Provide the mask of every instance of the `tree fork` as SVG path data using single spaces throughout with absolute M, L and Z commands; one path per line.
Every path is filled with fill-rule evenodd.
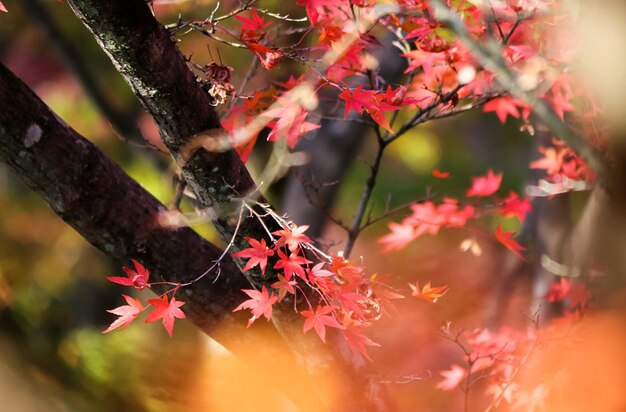
M 158 126 L 163 140 L 174 158 L 178 158 L 194 135 L 221 127 L 218 116 L 213 109 L 211 98 L 198 82 L 167 29 L 156 20 L 144 0 L 112 0 L 108 1 L 70 0 L 69 4 L 75 13 L 92 33 Z M 333 344 L 323 345 L 313 334 L 303 335 L 302 330 L 302 317 L 292 310 L 277 310 L 274 319 L 276 326 L 296 355 L 298 361 L 319 386 L 324 386 L 330 376 L 337 377 L 342 386 L 339 396 L 343 408 L 366 410 L 374 408 L 368 393 L 384 393 L 381 389 L 372 390 L 370 381 L 363 371 L 364 365 L 355 366 L 343 339 L 333 339 Z M 200 149 L 181 165 L 183 177 L 202 205 L 208 208 L 228 209 L 233 202 L 256 191 L 256 185 L 235 151 L 210 152 Z M 239 227 L 238 235 L 234 243 L 234 252 L 246 247 L 243 237 L 267 238 L 266 230 L 256 218 L 246 214 Z M 214 225 L 226 242 L 232 241 L 237 223 L 230 213 L 219 214 Z M 269 230 L 277 230 L 278 226 L 269 224 Z M 266 199 L 256 197 L 262 203 Z

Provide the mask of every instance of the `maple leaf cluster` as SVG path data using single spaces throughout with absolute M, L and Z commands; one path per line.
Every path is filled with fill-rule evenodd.
M 380 346 L 365 335 L 364 331 L 385 312 L 385 308 L 393 307 L 389 301 L 405 297 L 383 283 L 374 275 L 367 277 L 364 268 L 340 256 L 329 257 L 316 248 L 305 232 L 309 226 L 297 226 L 290 222 L 281 219 L 283 229 L 270 233 L 272 242 L 269 246 L 265 239 L 244 238 L 250 247 L 234 253 L 233 257 L 247 259 L 243 269 L 244 273 L 258 266 L 265 282 L 260 289 L 242 289 L 248 298 L 232 311 L 249 310 L 253 314 L 248 322 L 248 328 L 261 316 L 271 321 L 273 306 L 290 297 L 295 301 L 298 293 L 305 297 L 309 309 L 299 310 L 300 315 L 304 318 L 303 333 L 313 329 L 322 341 L 326 343 L 326 328 L 334 328 L 339 330 L 354 354 L 370 359 L 366 347 Z M 186 318 L 180 307 L 186 303 L 178 300 L 174 296 L 178 290 L 200 280 L 204 275 L 184 284 L 169 282 L 149 282 L 150 273 L 142 264 L 133 259 L 134 268 L 123 267 L 126 277 L 115 276 L 107 277 L 109 281 L 123 286 L 132 287 L 140 291 L 158 285 L 168 285 L 173 287 L 157 298 L 147 299 L 146 305 L 139 299 L 126 295 L 122 295 L 128 304 L 107 311 L 119 317 L 102 333 L 108 333 L 119 328 L 127 328 L 144 310 L 151 310 L 144 322 L 148 323 L 161 320 L 168 334 L 172 336 L 175 320 Z M 434 303 L 447 292 L 447 286 L 433 288 L 429 282 L 420 290 L 419 283 L 409 285 L 413 291 L 412 295 L 430 302 Z M 320 297 L 314 306 L 304 289 L 313 290 Z M 270 262 L 275 278 L 271 282 L 269 276 L 265 276 Z M 307 256 L 315 258 L 317 262 L 310 260 Z
M 278 48 L 271 48 L 260 43 L 266 38 L 265 29 L 272 24 L 272 21 L 267 21 L 262 17 L 253 9 L 251 13 L 251 19 L 240 15 L 233 16 L 242 23 L 239 27 L 241 30 L 239 38 L 258 58 L 264 68 L 271 71 L 284 57 L 284 51 Z
M 503 124 L 510 118 L 521 119 L 523 128 L 534 134 L 534 127 L 530 123 L 532 106 L 510 95 L 497 81 L 497 74 L 478 62 L 463 41 L 437 20 L 428 0 L 397 0 L 396 7 L 373 0 L 361 1 L 298 0 L 295 4 L 303 6 L 311 26 L 309 31 L 293 45 L 276 46 L 286 42 L 278 35 L 281 22 L 259 14 L 254 8 L 233 15 L 240 22 L 238 39 L 257 57 L 265 69 L 273 70 L 286 58 L 315 68 L 284 83 L 272 82 L 265 88 L 257 88 L 247 96 L 241 96 L 227 109 L 223 120 L 225 128 L 233 133 L 261 116 L 271 118 L 249 132 L 246 138 L 234 143 L 243 160 L 247 160 L 263 128 L 269 128 L 268 141 L 285 140 L 292 149 L 301 137 L 320 126 L 306 120 L 308 112 L 316 107 L 320 90 L 334 89 L 342 102 L 344 119 L 353 111 L 363 115 L 391 136 L 410 127 L 411 121 L 397 128 L 392 121 L 403 111 L 421 122 L 481 106 L 485 112 L 493 112 Z M 575 102 L 589 100 L 567 69 L 572 63 L 576 44 L 567 28 L 570 20 L 563 12 L 560 1 L 497 1 L 487 9 L 474 2 L 447 3 L 467 26 L 472 39 L 479 43 L 497 42 L 503 62 L 518 80 L 520 88 L 533 93 L 560 117 L 574 116 Z M 584 161 L 563 145 L 552 148 L 541 148 L 544 158 L 533 163 L 532 167 L 546 169 L 549 176 L 562 176 L 591 182 L 595 177 Z M 395 44 L 407 62 L 405 81 L 391 85 L 378 75 L 378 51 L 382 46 L 381 38 L 390 35 L 396 38 Z M 291 98 L 305 82 L 313 92 L 305 100 Z M 583 128 L 589 128 L 589 112 L 578 117 Z M 591 112 L 597 113 L 597 107 L 591 104 Z M 309 47 L 300 47 L 306 41 Z
M 119 317 L 102 333 L 108 333 L 119 328 L 125 329 L 145 310 L 152 308 L 145 321 L 147 323 L 153 322 L 161 320 L 164 327 L 168 334 L 172 336 L 175 319 L 182 319 L 186 318 L 185 313 L 179 308 L 186 303 L 176 300 L 174 294 L 179 286 L 174 284 L 174 288 L 157 298 L 147 299 L 147 305 L 144 305 L 141 300 L 127 295 L 122 295 L 128 304 L 107 311 Z M 147 287 L 151 287 L 155 283 L 149 283 L 149 271 L 140 263 L 132 258 L 135 268 L 123 267 L 123 271 L 126 273 L 127 277 L 107 277 L 108 280 L 114 283 L 135 288 L 140 291 Z M 172 294 L 171 300 L 167 298 L 170 291 Z
M 369 359 L 367 347 L 379 345 L 363 333 L 374 321 L 378 320 L 386 308 L 390 307 L 390 301 L 405 297 L 378 280 L 376 275 L 366 276 L 365 269 L 339 255 L 331 257 L 321 254 L 312 244 L 312 240 L 304 233 L 309 227 L 286 224 L 283 229 L 273 232 L 273 243 L 269 246 L 264 239 L 245 238 L 250 247 L 233 254 L 234 257 L 247 259 L 243 270 L 248 271 L 258 266 L 264 276 L 271 258 L 273 262 L 273 269 L 277 280 L 272 282 L 267 278 L 260 290 L 250 289 L 242 290 L 249 297 L 234 310 L 250 310 L 252 315 L 248 322 L 248 327 L 261 317 L 271 320 L 273 306 L 289 297 L 295 300 L 298 293 L 306 297 L 306 289 L 313 289 L 320 297 L 316 304 L 306 298 L 307 308 L 299 312 L 304 319 L 303 333 L 313 329 L 322 341 L 326 342 L 326 328 L 338 329 L 352 351 Z M 410 285 L 413 290 L 412 295 L 434 303 L 447 292 L 447 287 L 431 287 L 429 282 L 421 290 L 418 285 Z
M 340 256 L 329 257 L 309 252 L 314 251 L 311 239 L 304 233 L 309 226 L 286 225 L 283 229 L 273 232 L 274 242 L 269 246 L 264 239 L 245 238 L 250 247 L 232 255 L 247 260 L 243 270 L 247 271 L 257 266 L 264 275 L 268 266 L 268 259 L 274 258 L 273 268 L 277 280 L 267 286 L 263 285 L 260 290 L 248 289 L 242 291 L 250 297 L 235 309 L 235 311 L 247 309 L 252 313 L 248 326 L 261 317 L 271 320 L 273 306 L 289 297 L 294 299 L 297 293 L 305 294 L 304 287 L 316 290 L 322 296 L 317 304 L 307 301 L 308 308 L 299 312 L 304 317 L 303 333 L 313 329 L 322 341 L 326 343 L 326 328 L 334 328 L 341 331 L 351 349 L 368 358 L 367 347 L 378 345 L 362 333 L 380 314 L 378 308 L 391 296 L 400 297 L 399 293 L 394 295 L 389 291 L 383 292 L 380 285 L 373 286 L 365 274 L 364 268 L 356 265 Z M 307 256 L 307 250 L 309 255 L 321 258 L 320 262 L 313 262 Z
M 243 162 L 247 160 L 261 134 L 269 141 L 283 141 L 293 150 L 302 136 L 320 127 L 308 117 L 317 106 L 320 92 L 334 94 L 339 104 L 322 116 L 347 118 L 356 114 L 377 130 L 379 139 L 386 144 L 419 123 L 476 108 L 495 115 L 502 124 L 514 118 L 532 135 L 535 131 L 531 121 L 533 106 L 513 96 L 498 83 L 497 74 L 480 63 L 461 40 L 437 20 L 428 0 L 397 0 L 395 9 L 375 0 L 297 0 L 296 4 L 304 7 L 310 26 L 301 30 L 302 37 L 290 46 L 288 36 L 280 37 L 279 21 L 262 15 L 251 5 L 230 16 L 239 21 L 236 34 L 221 28 L 252 54 L 269 77 L 289 59 L 312 69 L 286 81 L 272 81 L 240 97 L 230 82 L 231 67 L 218 65 L 205 66 L 205 74 L 212 85 L 209 91 L 218 104 L 234 99 L 223 112 L 222 122 Z M 280 221 L 283 229 L 269 233 L 266 239 L 244 238 L 249 246 L 232 255 L 245 261 L 242 271 L 257 269 L 262 274 L 259 285 L 242 291 L 246 297 L 233 311 L 250 311 L 249 328 L 259 319 L 272 320 L 274 305 L 293 305 L 303 320 L 303 334 L 313 330 L 325 344 L 331 329 L 344 338 L 353 353 L 369 359 L 368 348 L 379 345 L 366 335 L 367 329 L 386 312 L 392 300 L 405 297 L 365 272 L 365 268 L 339 254 L 331 257 L 319 251 L 305 233 L 308 227 Z M 567 67 L 572 63 L 572 47 L 560 33 L 559 0 L 512 0 L 492 3 L 488 9 L 470 1 L 448 1 L 479 45 L 495 41 L 507 68 L 513 73 L 521 88 L 548 105 L 560 119 L 572 118 L 580 97 Z M 465 347 L 464 366 L 455 363 L 443 373 L 438 388 L 447 392 L 478 379 L 485 379 L 485 393 L 497 403 L 503 400 L 517 408 L 541 405 L 549 389 L 541 385 L 525 393 L 514 380 L 525 359 L 541 339 L 537 330 L 516 331 L 505 328 L 496 331 L 477 329 L 464 334 Z M 444 198 L 410 205 L 411 213 L 400 222 L 389 222 L 390 233 L 379 239 L 385 251 L 400 250 L 421 236 L 438 234 L 442 228 L 464 228 L 470 221 L 490 214 L 523 222 L 531 210 L 530 199 L 512 191 L 505 196 L 498 195 L 504 175 L 489 169 L 484 176 L 475 176 L 463 199 Z M 171 336 L 175 319 L 185 318 L 174 295 L 181 285 L 172 284 L 173 289 L 146 303 L 124 294 L 127 304 L 108 311 L 119 316 L 103 333 L 129 326 L 146 308 L 150 310 L 145 322 L 160 321 Z M 588 165 L 570 148 L 556 138 L 550 146 L 538 149 L 542 157 L 529 165 L 546 171 L 548 181 L 567 179 L 593 182 L 595 175 Z M 589 305 L 590 293 L 584 286 L 563 278 L 551 286 L 545 300 L 564 303 L 567 316 L 577 317 Z M 390 33 L 406 62 L 405 77 L 398 83 L 390 83 L 378 75 L 380 39 Z M 109 277 L 112 282 L 140 290 L 150 287 L 148 271 L 134 260 L 135 269 L 123 268 L 128 277 Z M 449 287 L 416 282 L 409 284 L 411 296 L 433 303 L 445 296 Z M 515 234 L 497 226 L 491 237 L 522 260 L 524 247 L 514 240 Z M 450 173 L 434 170 L 432 175 L 440 180 L 454 178 Z M 481 250 L 475 239 L 471 239 L 468 249 Z M 213 30 L 220 30 L 218 22 L 212 22 Z M 411 118 L 399 127 L 395 122 Z M 590 127 L 581 117 L 582 128 Z
M 384 251 L 397 250 L 403 249 L 412 241 L 425 234 L 436 235 L 442 227 L 453 228 L 463 228 L 469 220 L 478 216 L 477 207 L 472 204 L 461 205 L 457 199 L 444 198 L 443 202 L 438 205 L 431 201 L 411 205 L 412 213 L 403 219 L 401 224 L 393 222 L 389 223 L 390 233 L 380 238 L 379 242 L 385 245 Z M 501 199 L 494 196 L 500 187 L 503 175 L 500 173 L 496 174 L 490 169 L 486 175 L 473 178 L 472 186 L 465 192 L 468 198 L 474 197 L 478 198 L 492 196 L 496 206 L 492 208 L 493 212 L 504 217 L 517 217 L 518 221 L 523 222 L 527 213 L 531 211 L 530 199 L 521 197 L 512 190 L 506 198 Z M 514 232 L 503 232 L 501 226 L 498 226 L 494 234 L 495 239 L 523 260 L 520 252 L 525 249 L 513 239 Z M 483 215 L 488 212 L 485 206 Z

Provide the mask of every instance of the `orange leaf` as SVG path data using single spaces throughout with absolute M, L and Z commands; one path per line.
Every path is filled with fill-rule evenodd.
M 416 285 L 410 284 L 409 285 L 412 290 L 412 295 L 433 303 L 436 303 L 438 299 L 446 294 L 448 290 L 448 286 L 436 287 L 431 287 L 431 283 L 429 281 L 420 291 L 419 282 L 416 282 Z

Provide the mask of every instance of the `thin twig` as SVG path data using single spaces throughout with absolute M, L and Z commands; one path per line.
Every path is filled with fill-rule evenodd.
M 234 230 L 231 238 L 229 242 L 220 255 L 214 262 L 207 270 L 197 277 L 188 282 L 178 285 L 181 287 L 185 287 L 193 284 L 197 282 L 213 271 L 217 266 L 218 272 L 216 276 L 213 281 L 214 284 L 218 279 L 221 272 L 220 268 L 221 262 L 228 253 L 228 252 L 233 245 L 238 234 L 241 224 L 242 220 L 245 201 L 243 201 L 239 211 L 237 223 Z
M 344 255 L 348 258 L 351 252 L 357 237 L 361 231 L 361 224 L 376 182 L 385 149 L 387 144 L 381 136 L 379 127 L 374 127 L 377 133 L 378 145 L 378 149 L 373 163 L 370 169 L 370 175 L 365 184 L 357 210 L 355 217 L 349 231 L 347 242 L 344 251 Z

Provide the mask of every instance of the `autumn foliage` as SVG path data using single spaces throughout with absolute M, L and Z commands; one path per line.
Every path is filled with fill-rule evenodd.
M 277 307 L 295 312 L 304 334 L 314 332 L 325 345 L 348 345 L 352 359 L 372 361 L 381 343 L 370 333 L 382 319 L 394 318 L 403 308 L 398 302 L 411 299 L 435 311 L 441 302 L 458 296 L 459 290 L 435 278 L 420 278 L 399 286 L 392 278 L 368 272 L 367 263 L 378 258 L 372 253 L 357 258 L 350 253 L 360 232 L 376 224 L 382 234 L 375 241 L 378 254 L 399 255 L 414 244 L 449 231 L 464 233 L 459 250 L 479 258 L 487 248 L 505 257 L 511 267 L 540 259 L 517 234 L 534 210 L 534 198 L 548 198 L 597 184 L 598 173 L 574 143 L 602 151 L 606 143 L 602 128 L 596 128 L 601 112 L 591 94 L 570 71 L 577 51 L 572 30 L 573 18 L 561 0 L 458 1 L 454 0 L 298 0 L 284 10 L 270 10 L 248 0 L 220 14 L 218 7 L 206 20 L 180 20 L 166 25 L 174 39 L 196 31 L 222 46 L 246 50 L 252 62 L 249 75 L 238 73 L 226 60 L 197 65 L 191 55 L 188 62 L 217 109 L 225 132 L 202 143 L 203 148 L 217 151 L 236 150 L 242 162 L 248 162 L 263 148 L 262 139 L 295 152 L 305 135 L 322 128 L 325 121 L 366 123 L 378 148 L 352 225 L 329 218 L 346 231 L 334 249 L 308 234 L 309 227 L 279 213 L 255 193 L 241 194 L 235 209 L 236 231 L 224 247 L 250 282 L 250 288 L 240 290 L 241 301 L 233 311 L 249 314 L 248 328 L 258 327 L 257 321 L 272 321 Z M 565 324 L 574 331 L 582 317 L 593 308 L 593 280 L 585 275 L 575 278 L 567 270 L 561 271 L 540 298 L 544 305 L 559 308 L 544 318 L 538 307 L 528 308 L 524 327 L 457 328 L 454 318 L 436 331 L 458 353 L 458 361 L 432 373 L 432 389 L 463 392 L 466 411 L 471 391 L 478 392 L 486 410 L 542 410 L 549 395 L 560 389 L 557 380 L 523 383 L 524 372 L 538 351 L 556 339 L 571 339 L 563 332 Z M 377 217 L 366 216 L 384 150 L 421 124 L 474 111 L 482 111 L 503 126 L 514 124 L 532 140 L 543 136 L 527 166 L 542 174 L 523 191 L 507 190 L 510 177 L 491 165 L 480 165 L 481 172 L 473 176 L 461 176 L 436 168 L 428 172 L 434 188 L 426 197 L 387 209 Z M 171 337 L 176 319 L 185 319 L 185 287 L 219 278 L 219 260 L 202 275 L 186 283 L 165 282 L 150 278 L 150 268 L 132 258 L 133 268 L 123 267 L 124 276 L 107 276 L 108 281 L 140 292 L 147 288 L 158 295 L 145 300 L 123 293 L 126 304 L 107 311 L 118 317 L 102 333 L 125 329 L 146 311 L 145 323 L 160 322 Z M 397 79 L 386 79 L 379 73 L 380 57 L 392 49 L 406 67 Z M 242 236 L 237 231 L 247 218 L 259 223 L 265 230 L 259 237 Z M 454 179 L 464 189 L 453 197 L 438 189 Z M 246 88 L 246 81 L 260 72 L 264 87 Z M 567 136 L 558 134 L 551 126 L 556 123 L 568 129 Z M 558 262 L 544 262 L 544 267 L 561 267 Z M 233 74 L 244 81 L 234 85 Z M 158 15 L 159 1 L 151 5 Z M 571 136 L 585 137 L 572 143 Z M 0 11 L 8 12 L 1 1 Z

